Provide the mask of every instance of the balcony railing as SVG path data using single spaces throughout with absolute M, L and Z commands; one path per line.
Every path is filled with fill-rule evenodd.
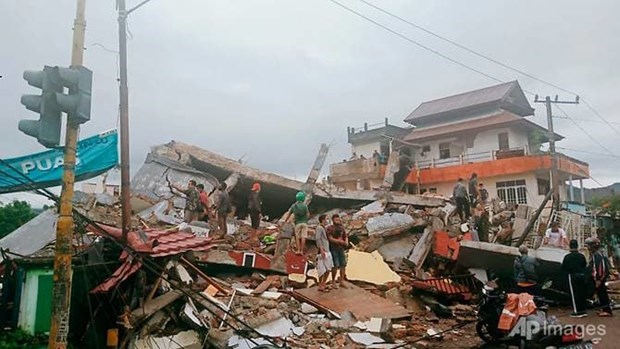
M 482 152 L 463 154 L 458 156 L 441 159 L 434 159 L 419 161 L 415 161 L 416 167 L 419 169 L 445 167 L 450 166 L 460 165 L 477 162 L 490 161 L 501 159 L 517 157 L 530 155 L 529 148 L 528 146 L 499 150 L 493 150 Z

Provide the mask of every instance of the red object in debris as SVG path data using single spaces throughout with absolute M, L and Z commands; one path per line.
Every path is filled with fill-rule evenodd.
M 127 240 L 127 244 L 136 251 L 147 254 L 153 257 L 159 257 L 178 254 L 190 251 L 206 251 L 212 246 L 210 238 L 198 237 L 190 233 L 175 231 L 165 231 L 150 229 L 140 231 L 132 231 L 128 233 Z M 115 227 L 100 225 L 109 235 L 118 240 L 121 240 L 122 234 L 121 229 Z M 102 236 L 107 236 L 92 226 L 88 228 L 96 234 Z
M 127 234 L 127 245 L 137 252 L 143 253 L 152 257 L 161 257 L 171 255 L 180 254 L 189 251 L 206 251 L 212 247 L 211 238 L 198 237 L 190 233 L 174 231 L 163 231 L 150 229 L 142 231 L 132 231 Z M 129 258 L 129 254 L 123 251 L 120 257 L 124 262 L 112 275 L 101 284 L 91 291 L 92 293 L 107 292 L 122 282 L 138 270 L 142 265 L 140 262 Z M 98 229 L 92 226 L 87 227 L 97 235 L 106 237 L 110 236 L 121 241 L 122 233 L 121 229 L 115 227 L 100 225 L 108 235 L 104 234 Z
M 133 260 L 126 259 L 124 263 L 107 279 L 103 283 L 99 285 L 90 292 L 93 293 L 104 293 L 109 291 L 114 288 L 138 270 L 142 265 L 139 261 L 132 259 Z
M 434 254 L 451 260 L 457 260 L 460 247 L 460 240 L 455 237 L 450 237 L 448 233 L 443 231 L 437 231 L 435 234 L 435 239 L 433 249 Z M 462 240 L 472 241 L 472 236 L 469 232 L 462 235 Z
M 290 250 L 285 254 L 286 270 L 286 274 L 306 274 L 308 266 L 307 260 L 304 255 L 297 254 Z

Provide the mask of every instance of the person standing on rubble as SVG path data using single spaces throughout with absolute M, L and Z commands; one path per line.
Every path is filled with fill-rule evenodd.
M 349 242 L 347 233 L 338 214 L 334 214 L 332 217 L 332 224 L 327 229 L 327 235 L 329 242 L 329 246 L 332 257 L 333 264 L 332 273 L 332 288 L 338 288 L 336 281 L 336 276 L 339 270 L 339 286 L 346 289 L 344 282 L 346 279 L 346 264 L 347 264 L 345 251 L 349 246 Z
M 514 277 L 520 293 L 527 293 L 531 295 L 538 295 L 538 270 L 540 263 L 533 257 L 528 256 L 529 251 L 527 247 L 522 245 L 519 249 L 520 256 L 515 258 L 514 265 Z
M 472 173 L 468 183 L 468 188 L 470 203 L 470 207 L 476 207 L 476 204 L 480 196 L 478 185 L 478 176 L 476 172 Z
M 261 187 L 259 183 L 254 183 L 248 198 L 248 208 L 251 221 L 251 227 L 255 230 L 259 228 L 260 224 L 261 217 L 262 211 L 262 203 L 259 194 L 261 190 Z
M 566 233 L 563 229 L 559 227 L 559 222 L 555 221 L 551 223 L 551 227 L 545 232 L 545 238 L 544 236 L 543 244 L 554 247 L 563 248 L 568 244 L 566 243 L 567 237 Z
M 222 236 L 227 236 L 227 217 L 231 211 L 231 204 L 229 195 L 227 191 L 227 185 L 224 181 L 220 185 L 219 190 L 216 197 L 216 208 L 218 225 L 220 232 Z
M 209 218 L 209 209 L 210 207 L 209 202 L 209 198 L 208 193 L 204 190 L 204 186 L 203 184 L 199 184 L 196 186 L 199 193 L 199 200 L 201 205 L 202 213 L 200 220 L 207 222 Z
M 586 274 L 587 262 L 585 256 L 578 251 L 578 241 L 573 239 L 569 242 L 570 253 L 565 256 L 562 263 L 562 269 L 567 275 L 573 309 L 573 313 L 570 314 L 571 317 L 581 318 L 587 316 L 586 310 L 587 298 L 586 283 L 587 285 Z
M 469 203 L 468 198 L 467 188 L 465 187 L 463 178 L 459 178 L 457 183 L 453 189 L 453 195 L 455 202 L 458 214 L 462 223 L 469 219 L 471 215 Z
M 480 205 L 481 203 L 485 209 L 488 204 L 488 202 L 489 196 L 488 191 L 485 187 L 483 183 L 479 183 L 478 185 L 478 189 L 480 201 Z
M 315 239 L 319 252 L 316 258 L 316 263 L 319 280 L 318 290 L 322 292 L 328 292 L 329 288 L 326 284 L 327 279 L 333 267 L 333 263 L 332 256 L 330 252 L 330 246 L 325 227 L 327 215 L 323 214 L 318 217 L 319 224 L 316 228 L 315 233 Z
M 606 282 L 609 277 L 609 260 L 604 255 L 601 250 L 600 241 L 598 238 L 588 238 L 586 241 L 591 257 L 588 267 L 594 281 L 595 292 L 598 298 L 600 307 L 603 310 L 597 316 L 608 317 L 612 316 L 611 304 L 606 285 Z
M 195 220 L 199 219 L 202 212 L 200 201 L 200 194 L 196 186 L 196 181 L 192 179 L 193 180 L 189 180 L 187 189 L 184 189 L 176 185 L 171 183 L 170 186 L 177 191 L 185 195 L 186 199 L 185 207 L 184 212 L 184 220 L 186 223 L 190 223 Z
M 295 229 L 294 227 L 297 254 L 303 254 L 305 250 L 305 243 L 307 238 L 308 224 L 308 220 L 310 215 L 309 210 L 305 203 L 306 195 L 302 190 L 296 194 L 296 201 L 289 209 L 287 216 L 284 220 L 286 223 L 291 214 L 294 218 Z

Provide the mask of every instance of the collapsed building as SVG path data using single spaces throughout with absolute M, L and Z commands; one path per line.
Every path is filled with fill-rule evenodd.
M 483 284 L 492 276 L 510 274 L 519 241 L 536 248 L 530 252 L 544 263 L 543 276 L 554 279 L 565 251 L 541 246 L 541 236 L 550 220 L 559 220 L 571 238 L 582 240 L 596 232 L 596 222 L 572 200 L 572 184 L 561 198 L 571 202 L 564 211 L 536 210 L 549 190 L 550 155 L 539 150 L 546 136 L 537 125 L 523 117 L 534 113 L 517 82 L 513 82 L 421 104 L 406 120 L 418 127 L 404 128 L 383 123 L 379 128 L 348 129 L 348 137 L 357 158 L 330 165 L 329 178 L 319 178 L 329 148 L 322 144 L 305 183 L 256 169 L 204 149 L 175 141 L 153 147 L 132 181 L 132 228 L 125 246 L 121 244 L 119 192 L 77 193 L 74 201 L 82 218 L 74 243 L 80 281 L 74 284 L 71 327 L 82 335 L 72 340 L 92 348 L 105 347 L 104 335 L 118 336 L 122 348 L 202 348 L 206 343 L 214 347 L 251 348 L 263 343 L 313 348 L 345 347 L 372 347 L 455 346 L 457 341 L 473 341 L 474 308 L 470 304 Z M 4 257 L 15 263 L 18 287 L 14 289 L 11 322 L 32 332 L 45 332 L 51 302 L 25 301 L 32 292 L 41 295 L 50 292 L 55 213 L 50 210 L 0 242 Z M 314 258 L 318 250 L 312 243 L 318 213 L 340 213 L 353 246 L 348 252 L 348 288 L 318 293 Z M 211 194 L 221 182 L 227 182 L 234 208 L 228 219 L 229 235 L 215 238 L 213 222 L 183 223 L 184 198 L 171 190 L 171 184 L 184 186 L 191 178 L 204 185 Z M 450 199 L 454 182 L 476 171 L 492 195 L 486 208 L 490 226 L 484 238 L 475 220 L 464 230 Z M 277 222 L 300 190 L 311 197 L 310 242 L 306 256 L 291 252 L 291 226 Z M 247 219 L 247 197 L 254 182 L 260 182 L 265 218 L 257 232 L 250 229 Z M 587 178 L 588 164 L 561 155 L 559 165 L 563 183 Z M 551 289 L 557 295 L 565 294 L 557 277 Z M 23 239 L 35 230 L 42 237 L 35 242 Z M 507 289 L 512 287 L 509 275 L 501 280 Z

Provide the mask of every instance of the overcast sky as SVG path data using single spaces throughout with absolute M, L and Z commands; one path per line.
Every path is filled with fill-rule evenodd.
M 154 0 L 130 15 L 128 47 L 132 173 L 142 164 L 150 146 L 174 140 L 194 144 L 235 159 L 243 156 L 252 166 L 304 180 L 322 142 L 336 142 L 327 163 L 347 157 L 346 127 L 382 121 L 386 117 L 398 125 L 420 102 L 495 84 L 496 82 L 436 56 L 348 12 L 328 0 Z M 449 38 L 548 81 L 580 94 L 620 131 L 618 87 L 620 82 L 619 1 L 516 0 L 502 1 L 368 0 L 376 5 Z M 0 95 L 3 122 L 0 131 L 0 156 L 6 158 L 43 150 L 35 140 L 17 131 L 18 119 L 36 117 L 19 103 L 20 95 L 32 91 L 22 77 L 22 71 L 49 65 L 69 65 L 75 0 L 1 0 L 0 5 Z M 85 65 L 94 71 L 92 120 L 82 128 L 81 135 L 88 136 L 117 126 L 118 114 L 118 32 L 114 0 L 87 0 L 87 17 Z M 583 105 L 568 105 L 564 109 L 602 145 L 617 156 L 613 157 L 566 119 L 555 119 L 557 132 L 567 137 L 557 146 L 572 149 L 561 151 L 590 163 L 591 176 L 604 185 L 619 181 L 618 134 Z M 357 0 L 338 0 L 387 26 L 464 63 L 504 81 L 518 79 L 524 89 L 544 95 L 549 94 L 569 99 L 573 96 L 491 64 L 372 9 Z M 545 125 L 543 105 L 532 105 L 537 108 L 533 121 Z M 140 1 L 127 0 L 129 8 Z

